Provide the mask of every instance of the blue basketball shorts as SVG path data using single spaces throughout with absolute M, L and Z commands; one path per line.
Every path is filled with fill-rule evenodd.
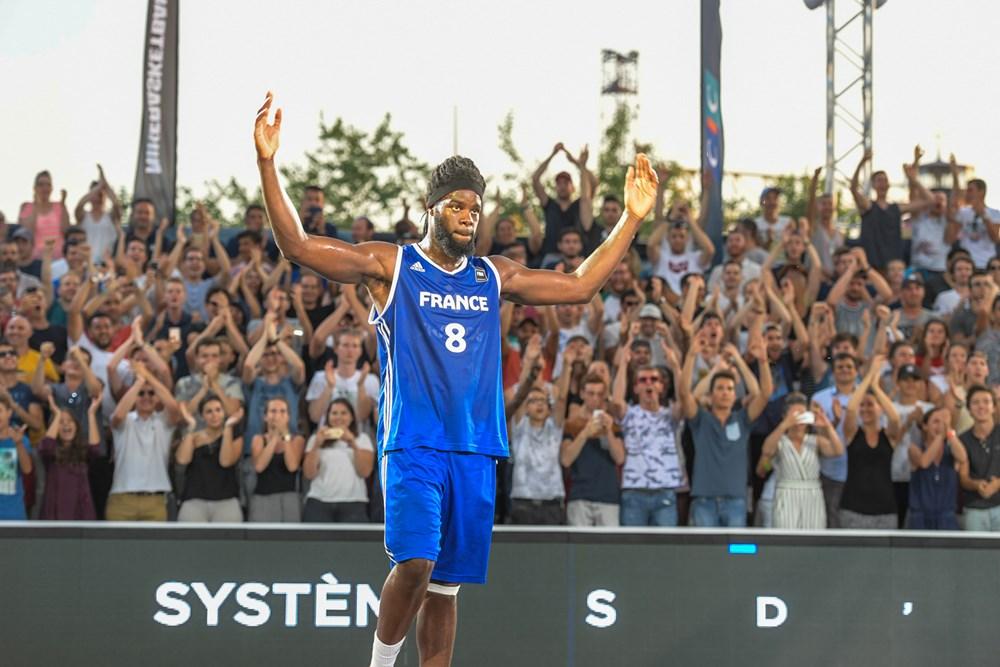
M 430 579 L 443 583 L 485 583 L 492 536 L 496 487 L 496 459 L 482 454 L 447 451 L 424 447 L 384 451 L 380 464 L 385 506 L 385 550 L 394 565 L 419 557 L 436 563 Z

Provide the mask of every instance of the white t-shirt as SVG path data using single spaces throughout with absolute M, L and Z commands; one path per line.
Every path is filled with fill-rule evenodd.
M 322 502 L 368 502 L 366 481 L 358 475 L 354 467 L 355 450 L 345 440 L 338 440 L 333 445 L 321 450 L 318 474 L 311 482 L 307 498 L 312 498 Z M 355 437 L 356 446 L 360 450 L 375 452 L 371 440 L 366 434 L 362 433 Z M 315 433 L 307 442 L 306 453 L 311 451 L 317 446 Z
M 760 278 L 762 265 L 745 256 L 740 262 L 741 268 L 741 289 L 751 280 Z M 720 264 L 712 269 L 707 282 L 707 289 L 709 293 L 714 289 L 716 284 L 722 280 L 722 275 L 725 264 Z
M 989 260 L 996 256 L 996 246 L 990 237 L 984 220 L 976 214 L 970 206 L 963 206 L 956 214 L 955 219 L 961 226 L 958 241 L 961 246 L 968 251 L 977 269 L 987 269 Z M 987 207 L 986 211 L 989 218 L 995 222 L 1000 222 L 1000 211 Z
M 944 240 L 948 220 L 943 216 L 933 217 L 925 213 L 912 220 L 911 264 L 916 268 L 939 272 L 944 272 L 947 267 L 947 256 L 949 249 Z
M 95 220 L 91 211 L 86 211 L 81 224 L 87 236 L 87 240 L 91 248 L 91 257 L 94 262 L 102 261 L 106 252 L 112 251 L 117 240 L 116 228 L 108 211 L 103 212 L 101 218 Z
M 954 310 L 959 307 L 963 299 L 960 294 L 953 289 L 949 289 L 938 294 L 935 300 L 933 309 L 938 316 L 950 317 Z
M 524 415 L 518 422 L 512 424 L 509 437 L 513 469 L 511 497 L 520 499 L 547 500 L 564 497 L 565 493 L 562 468 L 559 462 L 559 455 L 563 432 L 556 424 L 552 417 L 547 418 L 541 428 L 533 427 L 528 416 Z
M 672 253 L 668 243 L 665 239 L 662 243 L 660 258 L 653 275 L 663 278 L 669 287 L 675 294 L 681 294 L 681 280 L 688 273 L 702 274 L 705 268 L 701 263 L 702 255 L 701 251 L 693 251 L 689 250 L 679 254 Z
M 331 401 L 337 398 L 345 398 L 350 401 L 356 412 L 357 409 L 358 385 L 361 378 L 361 371 L 357 370 L 354 374 L 346 378 L 335 372 L 336 382 L 330 396 Z M 327 386 L 326 374 L 322 369 L 314 373 L 306 393 L 306 400 L 311 401 L 320 397 Z M 364 389 L 369 398 L 374 401 L 378 401 L 380 388 L 379 379 L 373 374 L 369 373 L 364 380 Z M 325 412 L 318 426 L 324 426 L 326 417 Z
M 112 485 L 109 493 L 154 492 L 169 492 L 171 487 L 167 472 L 173 426 L 169 425 L 163 413 L 155 412 L 146 419 L 141 419 L 134 409 L 126 417 L 119 427 L 112 430 L 114 447 L 115 466 Z
M 758 243 L 763 250 L 769 251 L 775 243 L 780 242 L 783 231 L 788 224 L 792 221 L 789 216 L 779 215 L 777 221 L 772 225 L 761 215 L 756 218 L 755 221 L 757 228 Z

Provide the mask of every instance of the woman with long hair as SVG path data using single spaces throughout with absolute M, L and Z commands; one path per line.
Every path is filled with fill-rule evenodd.
M 250 501 L 249 520 L 253 522 L 300 522 L 301 510 L 297 488 L 297 474 L 302 462 L 304 445 L 304 437 L 293 433 L 289 418 L 289 405 L 284 397 L 273 397 L 266 403 L 263 433 L 254 436 L 251 445 L 252 462 L 258 475 L 256 488 Z
M 303 514 L 303 522 L 341 522 L 362 523 L 368 521 L 367 509 L 368 501 L 366 478 L 373 472 L 375 455 L 371 439 L 365 433 L 359 433 L 353 406 L 345 397 L 332 400 L 327 410 L 325 424 L 308 440 L 303 468 L 305 478 L 312 481 L 307 497 Z
M 949 331 L 948 326 L 943 320 L 935 318 L 926 322 L 923 328 L 916 348 L 915 363 L 923 369 L 925 378 L 945 374 L 947 370 L 946 366 L 949 347 Z
M 243 410 L 239 409 L 227 419 L 223 403 L 218 396 L 211 394 L 201 400 L 199 411 L 205 424 L 203 429 L 195 430 L 197 421 L 187 410 L 186 406 L 181 402 L 181 413 L 188 425 L 187 431 L 176 451 L 175 458 L 178 464 L 186 466 L 185 475 L 178 518 L 178 522 L 243 522 L 243 516 L 239 501 L 239 492 L 235 467 L 241 458 L 243 449 L 243 438 L 234 436 L 234 428 L 242 420 Z
M 839 516 L 842 529 L 894 529 L 898 527 L 897 506 L 891 474 L 892 454 L 902 438 L 901 422 L 895 407 L 876 379 L 886 359 L 881 356 L 876 356 L 863 380 L 854 391 L 845 410 L 843 421 L 844 440 L 848 448 L 848 475 L 842 494 Z M 883 413 L 888 421 L 887 428 L 882 427 Z
M 807 410 L 807 400 L 804 394 L 794 392 L 787 395 L 784 404 L 784 418 L 764 442 L 757 470 L 759 476 L 765 476 L 774 462 L 776 481 L 773 521 L 773 527 L 782 529 L 817 530 L 826 528 L 827 522 L 824 497 L 820 481 L 820 456 L 831 457 L 843 455 L 843 446 L 837 433 L 819 405 L 813 404 L 811 411 Z M 816 433 L 809 433 L 810 424 L 815 424 Z
M 97 421 L 97 414 L 101 406 L 100 397 L 92 399 L 87 410 L 87 429 L 85 430 L 71 411 L 60 409 L 50 394 L 49 403 L 53 419 L 39 445 L 39 452 L 46 470 L 46 482 L 40 519 L 46 520 L 96 520 L 96 515 L 89 481 L 89 461 L 99 455 L 101 436 Z
M 31 473 L 33 469 L 32 452 L 28 438 L 25 434 L 26 426 L 13 427 L 10 422 L 13 412 L 13 402 L 9 395 L 5 393 L 0 395 L 0 520 L 26 520 L 26 514 L 23 478 Z

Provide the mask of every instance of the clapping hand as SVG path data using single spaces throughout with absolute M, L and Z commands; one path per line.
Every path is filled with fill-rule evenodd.
M 656 198 L 658 179 L 646 154 L 637 154 L 635 165 L 628 168 L 624 193 L 625 207 L 630 216 L 638 220 L 644 219 L 652 208 Z
M 240 423 L 244 415 L 244 411 L 243 407 L 240 407 L 230 416 L 227 419 L 225 423 L 226 426 L 232 427 Z

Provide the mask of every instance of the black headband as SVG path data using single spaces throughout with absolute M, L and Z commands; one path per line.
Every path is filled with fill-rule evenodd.
M 428 193 L 427 200 L 427 207 L 431 208 L 449 193 L 459 190 L 470 190 L 474 192 L 481 198 L 484 193 L 484 187 L 482 183 L 466 177 L 456 177 L 455 179 L 442 183 L 436 188 Z

